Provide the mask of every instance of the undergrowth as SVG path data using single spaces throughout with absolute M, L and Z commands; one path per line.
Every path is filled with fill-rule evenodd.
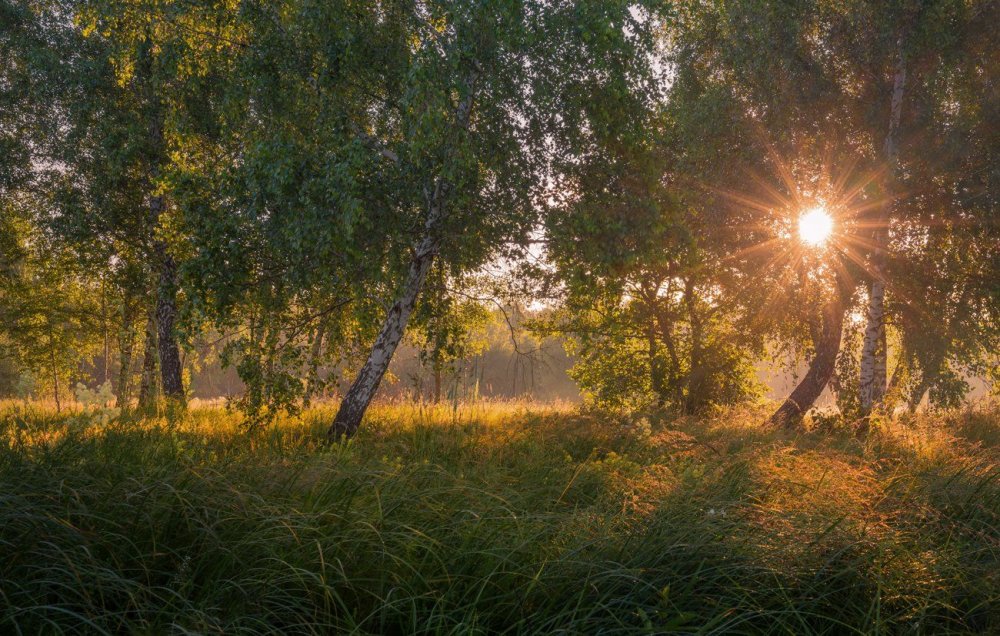
M 432 408 L 402 405 L 376 407 L 357 438 L 345 446 L 324 446 L 321 434 L 334 413 L 328 406 L 248 435 L 224 409 L 196 408 L 182 421 L 110 419 L 8 404 L 0 415 L 0 633 L 346 633 L 403 634 L 536 633 L 999 633 L 1000 622 L 1000 416 L 984 410 L 909 417 L 885 424 L 863 441 L 836 429 L 795 435 L 762 429 L 763 413 L 730 411 L 710 419 L 631 423 L 563 408 L 494 405 Z

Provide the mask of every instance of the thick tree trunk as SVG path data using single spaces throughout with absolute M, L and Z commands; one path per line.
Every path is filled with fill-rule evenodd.
M 908 398 L 907 409 L 912 413 L 916 411 L 930 387 L 927 379 L 922 377 L 921 379 L 911 391 Z
M 158 392 L 157 369 L 158 364 L 157 341 L 157 331 L 154 313 L 150 312 L 147 321 L 144 346 L 144 353 L 138 400 L 138 405 L 141 410 L 152 410 L 155 406 Z
M 813 405 L 827 385 L 833 375 L 838 354 L 840 349 L 844 312 L 839 292 L 824 307 L 822 313 L 822 326 L 819 340 L 814 343 L 815 355 L 806 374 L 785 401 L 769 419 L 770 424 L 787 428 L 793 428 L 799 424 L 803 416 Z
M 155 311 L 162 390 L 165 397 L 180 405 L 184 404 L 184 393 L 179 350 L 175 327 L 177 312 L 176 302 L 177 266 L 164 241 L 155 234 L 167 206 L 167 201 L 163 195 L 156 192 L 158 176 L 168 157 L 164 131 L 165 115 L 161 97 L 154 79 L 156 67 L 154 48 L 151 38 L 148 33 L 140 51 L 137 73 L 148 111 L 147 117 L 149 162 L 147 188 L 150 229 L 153 239 L 153 248 L 156 265 L 159 269 Z
M 672 390 L 674 403 L 679 409 L 684 402 L 684 396 L 683 387 L 677 377 L 678 371 L 681 367 L 678 353 L 672 330 L 670 319 L 662 311 L 657 313 L 656 322 L 660 335 L 669 356 L 669 361 L 671 370 L 669 383 L 671 388 L 665 387 L 664 392 Z M 666 385 L 666 369 L 664 375 L 664 381 Z
M 409 318 L 439 249 L 439 227 L 445 215 L 445 206 L 453 185 L 442 175 L 438 175 L 432 188 L 427 193 L 428 213 L 421 238 L 415 248 L 401 292 L 391 307 L 367 360 L 347 393 L 327 434 L 330 439 L 338 440 L 351 437 L 355 434 L 370 403 L 373 398 L 405 331 Z M 473 63 L 473 68 L 465 79 L 466 93 L 457 106 L 454 117 L 454 125 L 462 129 L 468 128 L 472 112 L 476 86 L 480 71 L 478 63 Z M 391 153 L 386 153 L 383 148 L 383 154 L 394 160 L 399 160 Z M 450 148 L 448 154 L 453 156 L 456 148 Z
M 870 261 L 872 280 L 869 292 L 867 319 L 860 364 L 859 391 L 860 406 L 863 414 L 867 415 L 882 402 L 886 391 L 886 375 L 887 359 L 884 304 L 885 298 L 886 253 L 891 198 L 887 196 L 875 221 L 875 229 L 873 233 L 874 250 Z M 888 169 L 886 179 L 887 184 L 893 183 L 898 153 L 898 135 L 906 78 L 906 66 L 903 37 L 898 41 L 898 57 L 894 76 L 889 125 L 884 147 Z M 887 186 L 885 191 L 888 196 L 893 188 Z
M 157 296 L 156 313 L 157 337 L 163 394 L 167 398 L 183 405 L 185 399 L 179 350 L 175 329 L 177 313 L 176 302 L 177 268 L 172 256 L 167 252 L 166 247 L 161 241 L 157 241 L 156 250 L 160 266 L 160 277 Z
M 910 395 L 908 397 L 908 407 L 911 412 L 916 411 L 925 396 L 938 377 L 944 364 L 944 356 L 933 355 L 923 360 L 920 366 L 920 378 L 911 389 Z

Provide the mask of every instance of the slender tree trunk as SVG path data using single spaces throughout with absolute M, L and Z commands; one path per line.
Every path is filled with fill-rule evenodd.
M 894 408 L 901 400 L 905 402 L 905 398 L 901 395 L 903 384 L 911 378 L 913 366 L 912 356 L 905 342 L 903 342 L 895 365 L 892 374 L 887 382 L 886 399 L 889 408 Z
M 883 400 L 886 389 L 886 343 L 884 303 L 885 299 L 886 253 L 891 203 L 889 195 L 893 189 L 898 153 L 898 135 L 906 78 L 906 63 L 904 49 L 904 40 L 901 36 L 897 45 L 897 62 L 893 83 L 889 124 L 884 148 L 888 167 L 886 194 L 886 201 L 881 207 L 875 223 L 873 255 L 870 261 L 872 280 L 870 287 L 866 326 L 860 363 L 859 400 L 863 415 L 867 415 Z
M 702 320 L 698 313 L 695 283 L 693 277 L 689 277 L 685 280 L 684 299 L 687 309 L 690 328 L 691 346 L 689 357 L 689 363 L 688 376 L 686 380 L 687 390 L 684 406 L 685 414 L 693 414 L 702 408 L 704 395 L 702 389 L 706 370 L 703 366 L 703 349 L 704 349 Z
M 57 414 L 61 412 L 61 405 L 59 395 L 59 386 L 58 369 L 55 348 L 55 342 L 52 330 L 51 323 L 48 326 L 48 336 L 50 348 L 50 360 L 52 375 L 54 399 L 56 404 Z
M 884 309 L 885 287 L 883 279 L 879 278 L 872 281 L 869 290 L 869 301 L 867 311 L 867 319 L 860 363 L 859 380 L 860 402 L 862 413 L 866 415 L 883 400 L 886 388 L 885 365 L 885 334 Z M 882 277 L 882 269 L 873 263 L 873 274 Z
M 663 362 L 656 334 L 656 328 L 655 320 L 651 320 L 647 330 L 647 345 L 649 361 L 650 385 L 652 390 L 656 397 L 657 407 L 662 408 L 665 406 L 667 398 L 664 377 Z
M 683 405 L 684 401 L 683 387 L 678 381 L 677 375 L 680 368 L 680 361 L 676 344 L 673 337 L 671 321 L 662 310 L 656 317 L 656 323 L 662 340 L 669 356 L 669 361 L 671 366 L 670 375 L 670 383 L 673 393 L 674 405 L 679 408 Z M 665 392 L 669 389 L 665 387 Z M 666 369 L 664 375 L 666 377 Z
M 107 284 L 105 280 L 102 280 L 101 293 L 101 304 L 103 337 L 103 384 L 107 384 L 110 380 L 110 335 L 108 321 L 107 298 Z
M 148 318 L 145 332 L 144 353 L 138 400 L 139 408 L 143 410 L 152 410 L 157 400 L 157 367 L 158 358 L 157 331 L 154 313 L 150 312 Z
M 439 404 L 441 399 L 442 379 L 442 375 L 441 364 L 436 358 L 433 364 L 433 381 L 434 379 L 433 398 L 434 404 Z
M 119 348 L 120 366 L 116 392 L 117 404 L 120 409 L 125 409 L 129 407 L 132 373 L 131 375 L 132 358 L 135 341 L 135 319 L 134 310 L 126 301 L 122 316 L 122 326 L 119 341 Z
M 806 374 L 785 401 L 769 419 L 770 424 L 787 428 L 794 428 L 800 423 L 803 416 L 813 405 L 829 382 L 834 372 L 837 356 L 840 349 L 844 312 L 838 289 L 833 298 L 822 309 L 822 326 L 819 340 L 814 343 L 815 355 Z
M 323 349 L 323 343 L 325 335 L 325 324 L 321 319 L 313 336 L 312 348 L 310 355 L 309 372 L 304 400 L 304 404 L 307 408 L 319 385 L 319 369 L 320 359 Z
M 355 434 L 369 405 L 375 394 L 404 333 L 409 319 L 438 251 L 439 245 L 439 227 L 445 216 L 445 206 L 452 188 L 451 183 L 440 174 L 436 179 L 433 188 L 427 192 L 428 212 L 421 239 L 416 246 L 399 296 L 392 305 L 370 353 L 358 376 L 348 391 L 328 432 L 328 437 L 335 440 L 351 437 Z M 479 75 L 479 68 L 477 63 L 465 80 L 466 93 L 457 106 L 453 123 L 463 130 L 468 128 L 473 106 L 476 85 Z M 454 155 L 455 149 L 451 148 L 448 155 Z

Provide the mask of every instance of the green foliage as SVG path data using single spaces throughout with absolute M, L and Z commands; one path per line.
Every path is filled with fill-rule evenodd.
M 647 352 L 643 350 L 641 340 L 623 337 L 620 332 L 591 336 L 583 340 L 570 339 L 569 351 L 578 357 L 569 374 L 580 387 L 585 399 L 599 407 L 624 410 L 637 410 L 655 403 L 656 396 L 652 388 L 648 365 L 635 364 L 647 356 Z
M 479 351 L 485 308 L 468 297 L 477 276 L 496 263 L 517 278 L 524 260 L 534 260 L 538 297 L 553 304 L 535 328 L 540 335 L 566 335 L 580 358 L 573 374 L 593 402 L 618 408 L 669 407 L 689 414 L 757 398 L 753 364 L 767 352 L 815 354 L 818 308 L 836 292 L 853 313 L 866 301 L 854 291 L 872 280 L 873 226 L 888 218 L 887 308 L 896 364 L 895 398 L 914 407 L 927 393 L 935 406 L 950 407 L 964 401 L 970 376 L 996 378 L 1000 346 L 997 190 L 997 3 L 983 0 L 765 3 L 737 0 L 678 3 L 520 0 L 178 2 L 119 0 L 0 0 L 0 342 L 9 392 L 17 375 L 58 395 L 100 363 L 103 371 L 122 366 L 120 384 L 135 374 L 136 336 L 155 306 L 178 305 L 182 320 L 173 336 L 193 347 L 209 330 L 248 388 L 235 402 L 255 425 L 298 410 L 351 374 L 383 322 L 425 240 L 435 264 L 407 335 L 437 377 Z M 795 216 L 820 201 L 836 216 L 837 235 L 825 250 L 804 250 L 795 237 Z M 888 94 L 898 57 L 908 69 L 897 168 L 885 160 Z M 844 416 L 856 414 L 857 334 L 850 332 L 839 360 L 837 394 Z
M 20 257 L 16 275 L 0 281 L 0 356 L 13 362 L 20 373 L 30 373 L 35 377 L 34 387 L 37 396 L 45 395 L 59 401 L 61 396 L 70 395 L 70 380 L 79 376 L 78 361 L 91 359 L 96 352 L 98 326 L 92 318 L 97 312 L 94 290 L 90 281 L 67 255 L 52 249 L 45 236 L 36 229 L 22 224 L 23 233 L 18 244 Z
M 487 307 L 480 301 L 457 295 L 453 290 L 458 287 L 469 289 L 474 288 L 464 281 L 449 281 L 439 266 L 430 275 L 421 305 L 413 317 L 410 337 L 416 347 L 421 365 L 430 370 L 434 384 L 432 398 L 438 402 L 441 397 L 442 383 L 447 375 L 454 373 L 458 362 L 480 354 L 487 347 L 486 326 L 492 317 Z

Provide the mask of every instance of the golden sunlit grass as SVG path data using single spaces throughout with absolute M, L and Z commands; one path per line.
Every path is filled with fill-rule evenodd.
M 999 629 L 1000 573 L 1000 421 L 995 410 L 971 410 L 883 423 L 863 442 L 848 432 L 787 434 L 760 427 L 766 411 L 733 410 L 712 418 L 670 420 L 581 413 L 569 407 L 505 403 L 427 406 L 406 403 L 376 406 L 358 437 L 348 446 L 324 446 L 321 434 L 335 412 L 328 404 L 248 436 L 235 417 L 218 408 L 194 408 L 184 420 L 97 421 L 96 416 L 8 403 L 0 417 L 0 543 L 9 556 L 0 562 L 3 602 L 0 625 L 4 631 L 187 632 L 487 633 L 849 632 L 986 633 Z

